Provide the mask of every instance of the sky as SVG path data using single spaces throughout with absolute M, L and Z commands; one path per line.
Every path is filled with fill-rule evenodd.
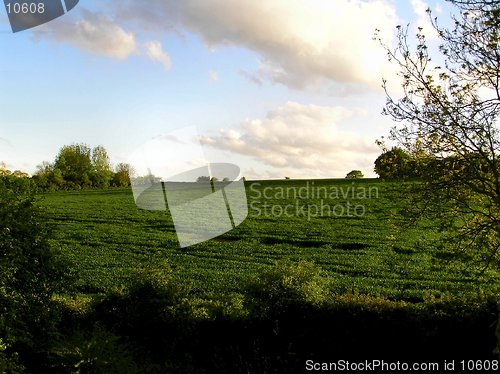
M 374 141 L 388 135 L 393 122 L 380 114 L 386 99 L 381 84 L 383 76 L 397 89 L 397 77 L 380 44 L 372 39 L 376 28 L 389 45 L 393 43 L 397 25 L 410 24 L 410 31 L 422 26 L 431 43 L 435 37 L 424 10 L 430 7 L 434 15 L 446 19 L 451 11 L 445 1 L 347 0 L 121 0 L 81 0 L 75 8 L 63 16 L 45 24 L 22 32 L 12 33 L 4 7 L 0 9 L 0 158 L 10 169 L 33 173 L 42 161 L 53 161 L 62 145 L 85 143 L 93 147 L 101 144 L 107 149 L 113 163 L 127 162 L 131 154 L 145 144 L 183 128 L 195 126 L 206 159 L 212 162 L 229 162 L 240 166 L 242 175 L 250 179 L 273 178 L 318 178 L 343 177 L 354 168 L 360 170 L 368 177 L 374 177 L 373 164 L 381 151 Z

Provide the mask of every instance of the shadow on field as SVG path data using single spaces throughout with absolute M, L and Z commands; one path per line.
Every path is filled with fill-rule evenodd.
M 312 248 L 318 248 L 330 244 L 330 242 L 321 240 L 303 240 L 282 238 L 272 237 L 265 237 L 261 239 L 261 243 L 269 245 L 280 244 L 287 244 L 299 247 Z
M 364 243 L 352 242 L 338 243 L 324 240 L 310 239 L 300 240 L 302 239 L 291 239 L 279 237 L 265 237 L 260 239 L 260 242 L 267 245 L 284 244 L 292 245 L 297 247 L 306 248 L 319 248 L 328 246 L 335 249 L 346 250 L 361 250 L 370 247 L 370 245 Z
M 370 245 L 363 243 L 352 242 L 348 243 L 336 243 L 334 244 L 334 248 L 336 248 L 344 250 L 361 250 L 370 247 Z

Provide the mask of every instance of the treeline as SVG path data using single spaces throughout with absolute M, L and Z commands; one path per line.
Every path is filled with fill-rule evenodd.
M 110 187 L 125 187 L 130 185 L 130 179 L 131 169 L 130 165 L 123 163 L 118 164 L 114 169 L 112 166 L 107 151 L 103 146 L 99 146 L 92 148 L 85 144 L 73 144 L 73 145 L 62 146 L 53 163 L 45 162 L 38 166 L 36 171 L 32 178 L 38 187 L 42 190 L 46 191 L 67 190 L 95 188 L 102 189 Z
M 461 155 L 451 155 L 444 157 L 439 157 L 421 152 L 417 152 L 413 154 L 399 147 L 394 147 L 390 150 L 384 149 L 383 153 L 375 160 L 375 165 L 374 170 L 381 179 L 392 180 L 444 180 L 459 179 L 464 181 L 469 181 L 476 174 L 480 173 L 487 176 L 491 173 L 498 173 L 499 168 L 499 164 L 497 160 L 488 160 L 481 154 L 472 152 Z
M 36 171 L 31 178 L 39 189 L 43 191 L 72 190 L 86 189 L 90 188 L 103 189 L 111 187 L 126 187 L 131 185 L 132 167 L 126 163 L 120 163 L 113 168 L 107 151 L 102 145 L 92 148 L 85 144 L 79 143 L 62 147 L 52 163 L 45 161 L 38 165 Z M 374 161 L 374 171 L 381 179 L 390 180 L 407 180 L 432 179 L 438 170 L 446 170 L 453 174 L 463 173 L 470 174 L 476 171 L 487 172 L 494 172 L 499 169 L 498 160 L 491 166 L 481 155 L 473 153 L 459 156 L 438 157 L 420 152 L 411 153 L 399 147 L 388 149 L 383 146 L 383 153 Z M 13 172 L 9 171 L 4 164 L 0 162 L 0 176 L 9 176 L 19 178 L 30 178 L 27 173 L 17 170 Z M 140 183 L 146 179 L 156 182 L 161 180 L 153 174 L 141 177 L 135 177 L 135 183 Z M 362 178 L 363 174 L 358 170 L 354 170 L 347 174 L 346 178 Z M 202 176 L 197 178 L 197 182 L 210 181 L 210 177 Z M 217 177 L 211 180 L 217 181 Z M 227 177 L 222 181 L 228 181 Z

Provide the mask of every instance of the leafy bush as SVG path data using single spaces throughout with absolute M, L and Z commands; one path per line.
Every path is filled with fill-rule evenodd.
M 359 170 L 351 170 L 346 176 L 347 179 L 355 179 L 362 178 L 364 177 L 363 173 Z
M 167 325 L 175 321 L 180 321 L 189 319 L 191 315 L 188 297 L 189 291 L 189 286 L 175 279 L 169 269 L 155 268 L 157 269 L 139 270 L 126 287 L 113 289 L 94 308 L 94 319 L 102 321 L 108 326 L 128 335 L 143 338 L 149 334 L 154 334 L 160 325 Z
M 59 288 L 65 267 L 49 245 L 47 230 L 40 222 L 37 209 L 34 205 L 34 192 L 36 188 L 30 179 L 10 176 L 0 176 L 0 275 L 0 338 L 2 339 L 3 355 L 14 357 L 18 351 L 22 362 L 27 360 L 36 365 L 37 358 L 45 349 L 49 335 L 54 325 L 56 310 L 52 308 L 51 297 L 55 290 Z
M 115 373 L 119 374 L 138 373 L 139 370 L 132 356 L 132 348 L 127 344 L 121 341 L 119 337 L 97 324 L 91 331 L 76 330 L 57 347 L 52 350 L 52 362 L 54 367 L 68 373 Z
M 20 373 L 24 371 L 24 367 L 19 363 L 18 356 L 17 352 L 9 352 L 9 346 L 4 342 L 0 336 L 0 373 Z
M 279 261 L 272 267 L 263 271 L 257 278 L 248 285 L 247 290 L 250 300 L 250 308 L 258 316 L 279 314 L 292 307 L 299 307 L 304 305 L 315 306 L 319 306 L 325 301 L 328 294 L 328 285 L 327 278 L 322 274 L 322 270 L 314 264 L 306 261 L 302 261 L 295 263 L 286 260 L 284 261 Z

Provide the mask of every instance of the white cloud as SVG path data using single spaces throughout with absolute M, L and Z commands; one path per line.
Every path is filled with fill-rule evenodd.
M 112 20 L 108 17 L 100 13 L 95 13 L 82 9 L 83 18 L 76 22 L 67 17 L 61 17 L 34 30 L 35 39 L 46 37 L 57 42 L 69 44 L 80 49 L 91 53 L 97 55 L 121 59 L 125 59 L 137 52 L 137 45 L 134 33 L 125 31 Z
M 152 60 L 161 63 L 166 71 L 170 70 L 172 64 L 170 56 L 164 51 L 160 42 L 158 41 L 148 41 L 145 45 L 147 56 Z
M 129 20 L 134 19 L 140 25 L 148 24 L 151 30 L 178 31 L 187 30 L 200 36 L 209 49 L 230 44 L 243 47 L 258 53 L 262 65 L 254 72 L 255 81 L 264 79 L 298 89 L 322 89 L 337 85 L 379 85 L 382 68 L 386 61 L 385 53 L 372 39 L 375 28 L 381 29 L 384 39 L 390 38 L 397 22 L 395 9 L 388 0 L 376 0 L 368 2 L 360 0 L 277 0 L 255 1 L 225 0 L 188 0 L 184 1 L 164 0 L 149 0 L 147 8 L 135 1 L 115 5 L 119 16 Z
M 398 22 L 394 5 L 388 0 L 307 0 L 278 0 L 256 1 L 226 0 L 149 0 L 147 6 L 137 1 L 108 2 L 114 13 L 113 19 L 100 13 L 91 12 L 81 7 L 80 12 L 57 19 L 34 31 L 37 37 L 45 36 L 59 42 L 67 43 L 94 54 L 123 59 L 138 51 L 135 34 L 124 30 L 115 20 L 120 20 L 121 26 L 134 21 L 139 29 L 159 35 L 163 32 L 181 34 L 186 31 L 197 34 L 211 51 L 221 46 L 231 45 L 245 48 L 256 53 L 261 64 L 252 71 L 241 70 L 240 74 L 259 86 L 264 81 L 281 84 L 296 89 L 318 91 L 334 95 L 344 95 L 380 86 L 380 78 L 385 72 L 386 56 L 383 50 L 372 38 L 375 28 L 381 29 L 381 37 L 385 40 L 391 39 L 395 26 Z M 162 50 L 159 41 L 147 42 L 146 51 L 150 58 L 161 63 L 168 70 L 171 66 L 171 58 Z M 421 0 L 411 0 L 415 8 L 421 13 Z M 72 21 L 75 14 L 79 14 L 83 18 L 76 22 Z
M 380 152 L 373 142 L 342 128 L 341 123 L 354 114 L 341 107 L 331 107 L 312 105 L 304 105 L 294 102 L 287 102 L 286 104 L 268 113 L 265 119 L 246 119 L 237 130 L 221 130 L 216 136 L 205 136 L 201 138 L 203 144 L 235 153 L 249 156 L 267 165 L 291 176 L 303 175 L 315 177 L 327 177 L 344 175 L 352 169 L 364 167 L 368 173 L 373 167 L 373 161 Z

